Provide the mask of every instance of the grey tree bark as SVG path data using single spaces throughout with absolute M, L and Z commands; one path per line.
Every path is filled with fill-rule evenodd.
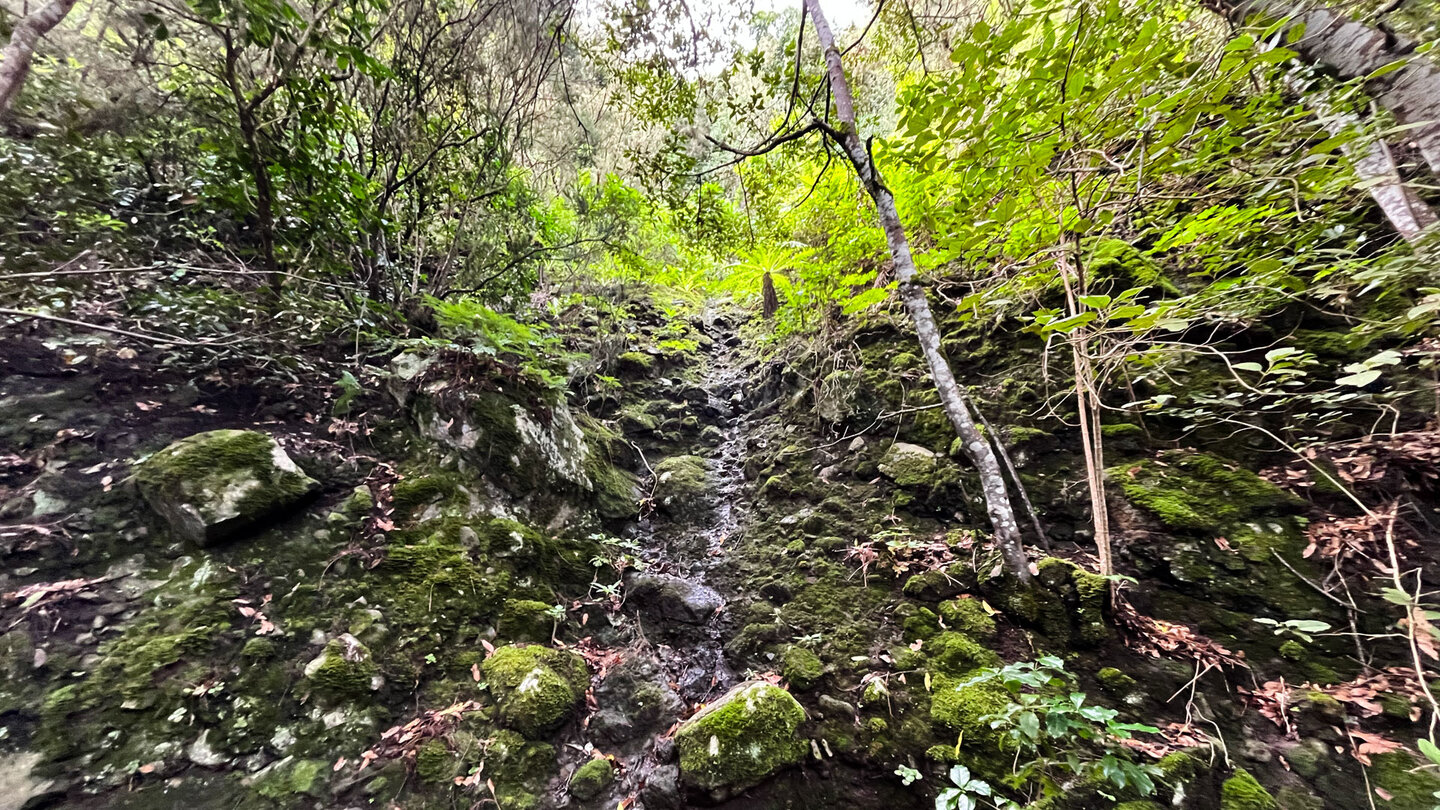
M 1415 141 L 1431 171 L 1440 176 L 1440 68 L 1426 58 L 1409 54 L 1410 45 L 1377 28 L 1350 19 L 1341 13 L 1321 5 L 1295 0 L 1208 0 L 1207 5 L 1239 24 L 1255 15 L 1265 22 L 1284 20 L 1282 42 L 1308 62 L 1327 68 L 1343 79 L 1365 78 L 1381 68 L 1404 62 L 1400 67 L 1366 82 L 1367 92 L 1402 124 L 1411 126 L 1406 135 Z
M 1005 478 L 992 446 L 977 426 L 941 346 L 940 332 L 919 279 L 910 246 L 891 191 L 885 186 L 864 141 L 859 137 L 853 98 L 831 30 L 817 0 L 803 0 L 827 63 L 827 71 L 840 128 L 823 127 L 845 152 L 864 187 L 874 201 L 898 279 L 900 296 L 913 322 L 943 408 L 961 440 L 966 454 L 979 472 L 984 497 L 997 544 L 1010 573 L 1024 583 L 1030 580 L 1028 563 Z
M 52 0 L 48 4 L 25 15 L 15 26 L 8 44 L 0 53 L 0 120 L 7 118 L 14 100 L 28 75 L 38 41 L 61 22 L 74 6 L 77 0 Z
M 1399 234 L 1408 242 L 1416 242 L 1440 220 L 1432 208 L 1404 183 L 1389 146 L 1385 139 L 1377 138 L 1345 142 L 1341 147 L 1363 185 Z M 1320 112 L 1327 130 L 1333 135 L 1339 135 L 1358 122 L 1353 116 L 1337 113 L 1328 113 L 1321 107 Z

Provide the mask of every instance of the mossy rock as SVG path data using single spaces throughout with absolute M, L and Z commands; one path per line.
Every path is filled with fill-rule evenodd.
M 447 784 L 456 776 L 461 775 L 458 757 L 453 755 L 444 741 L 433 738 L 427 741 L 416 750 L 415 765 L 415 772 L 422 782 L 430 784 Z
M 1117 668 L 1113 667 L 1104 667 L 1095 674 L 1103 690 L 1116 697 L 1123 697 L 1130 694 L 1136 689 L 1137 681 Z
M 323 651 L 306 665 L 303 672 L 313 691 L 326 697 L 338 700 L 348 700 L 357 698 L 380 687 L 381 683 L 369 649 L 352 635 L 346 633 L 328 642 Z
M 699 519 L 708 508 L 710 487 L 707 462 L 702 457 L 691 455 L 667 457 L 655 466 L 655 483 L 654 496 L 656 504 L 662 511 L 674 518 L 688 520 Z
M 1440 790 L 1440 777 L 1430 770 L 1421 769 L 1422 763 L 1404 751 L 1384 754 L 1372 755 L 1372 765 L 1369 770 L 1369 778 L 1374 786 L 1387 792 L 1392 798 L 1380 805 L 1387 810 L 1431 810 L 1438 804 L 1434 794 Z
M 568 788 L 571 794 L 582 801 L 590 801 L 597 797 L 615 781 L 615 770 L 609 759 L 597 758 L 588 761 L 575 770 L 570 779 Z
M 656 358 L 649 354 L 638 351 L 630 351 L 620 354 L 616 359 L 616 371 L 623 376 L 634 379 L 648 377 L 653 372 L 656 362 Z
M 820 658 L 809 649 L 796 645 L 792 645 L 784 652 L 781 673 L 784 678 L 793 688 L 804 691 L 814 686 L 824 675 L 824 665 Z
M 800 761 L 809 748 L 797 732 L 805 717 L 804 710 L 787 691 L 764 682 L 753 681 L 740 684 L 684 722 L 675 734 L 682 780 L 689 788 L 705 792 L 718 801 L 758 784 L 776 772 Z
M 263 797 L 279 801 L 292 800 L 296 796 L 304 795 L 319 796 L 326 780 L 325 775 L 330 769 L 325 762 L 311 759 L 297 760 L 288 756 L 256 774 L 252 783 L 255 790 Z
M 509 645 L 498 649 L 483 665 L 483 674 L 498 705 L 500 720 L 534 740 L 552 731 L 568 719 L 580 703 L 589 683 L 589 674 L 583 659 L 573 652 L 552 649 L 537 645 Z
M 989 727 L 988 718 L 1004 712 L 1011 703 L 1011 697 L 1003 687 L 994 681 L 967 684 L 965 679 L 942 674 L 932 678 L 931 719 L 948 729 L 961 735 L 966 745 L 990 746 L 999 742 L 996 732 Z
M 1107 478 L 1119 483 L 1127 498 L 1171 529 L 1210 532 L 1220 531 L 1228 525 L 1258 516 L 1284 514 L 1300 505 L 1295 497 L 1251 472 L 1237 468 L 1210 454 L 1176 451 L 1162 454 L 1157 460 L 1148 460 L 1108 469 Z
M 945 626 L 975 639 L 983 641 L 993 639 L 997 632 L 997 626 L 992 616 L 984 609 L 981 600 L 972 598 L 960 598 L 943 602 L 939 607 L 939 616 Z
M 506 599 L 497 626 L 497 631 L 500 637 L 508 641 L 543 643 L 550 641 L 555 626 L 554 609 L 552 605 L 536 600 Z
M 1237 769 L 1234 775 L 1223 783 L 1221 793 L 1221 810 L 1279 810 L 1278 804 L 1272 795 L 1245 769 Z
M 302 502 L 318 489 L 318 483 L 301 471 L 271 436 L 253 431 L 216 430 L 190 436 L 174 443 L 145 460 L 137 469 L 136 480 L 142 497 L 164 519 L 178 536 L 203 546 L 238 537 Z
M 932 672 L 941 673 L 954 676 L 964 675 L 978 668 L 1000 666 L 1001 660 L 999 656 L 963 633 L 948 631 L 939 634 L 924 644 L 923 651 L 929 660 Z
M 924 447 L 904 442 L 895 442 L 888 449 L 879 464 L 879 471 L 898 485 L 904 487 L 914 487 L 929 486 L 934 483 L 938 466 L 938 454 Z

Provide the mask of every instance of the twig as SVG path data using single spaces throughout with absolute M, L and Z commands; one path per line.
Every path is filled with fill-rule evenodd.
M 197 343 L 174 337 L 149 335 L 132 331 L 55 316 L 21 310 L 5 308 L 0 308 L 0 315 L 10 315 L 30 319 L 37 319 L 51 321 L 93 330 L 126 336 L 160 345 L 178 344 L 183 345 L 202 345 Z
M 1303 575 L 1276 550 L 1271 549 L 1271 554 L 1304 583 L 1326 598 L 1345 608 L 1362 614 L 1367 613 L 1355 605 L 1339 598 Z

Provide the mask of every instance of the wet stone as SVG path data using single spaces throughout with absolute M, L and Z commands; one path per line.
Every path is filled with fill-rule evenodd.
M 628 581 L 629 597 L 639 604 L 648 608 L 664 619 L 697 625 L 706 623 L 713 614 L 723 606 L 723 599 L 717 592 L 706 586 L 679 577 L 662 574 L 639 573 L 631 576 Z

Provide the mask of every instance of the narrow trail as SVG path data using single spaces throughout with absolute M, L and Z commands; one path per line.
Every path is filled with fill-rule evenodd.
M 626 576 L 626 613 L 633 620 L 632 669 L 661 684 L 671 695 L 653 733 L 621 745 L 614 751 L 624 762 L 625 777 L 615 786 L 612 798 L 639 795 L 647 807 L 672 808 L 686 807 L 680 791 L 670 731 L 699 705 L 713 701 L 743 678 L 729 664 L 724 647 L 732 619 L 726 607 L 735 597 L 726 568 L 734 562 L 728 556 L 748 517 L 742 490 L 748 425 L 743 404 L 743 378 L 734 321 L 711 305 L 704 314 L 704 332 L 713 340 L 701 379 L 686 388 L 686 400 L 710 438 L 697 453 L 704 455 L 707 469 L 703 508 L 682 518 L 657 511 L 635 522 L 631 536 L 639 545 L 643 569 Z
M 711 305 L 704 315 L 705 330 L 714 341 L 700 387 L 705 391 L 706 401 L 696 406 L 701 422 L 720 430 L 722 438 L 707 458 L 709 491 L 703 521 L 686 523 L 650 516 L 639 525 L 648 577 L 662 580 L 672 593 L 683 595 L 687 605 L 675 605 L 670 599 L 641 614 L 641 628 L 656 644 L 657 657 L 687 704 L 693 706 L 713 699 L 740 680 L 727 661 L 723 647 L 729 597 L 712 575 L 726 563 L 727 544 L 737 537 L 746 516 L 742 494 L 746 428 L 741 387 L 743 376 L 737 357 L 740 342 L 734 331 L 733 322 Z

